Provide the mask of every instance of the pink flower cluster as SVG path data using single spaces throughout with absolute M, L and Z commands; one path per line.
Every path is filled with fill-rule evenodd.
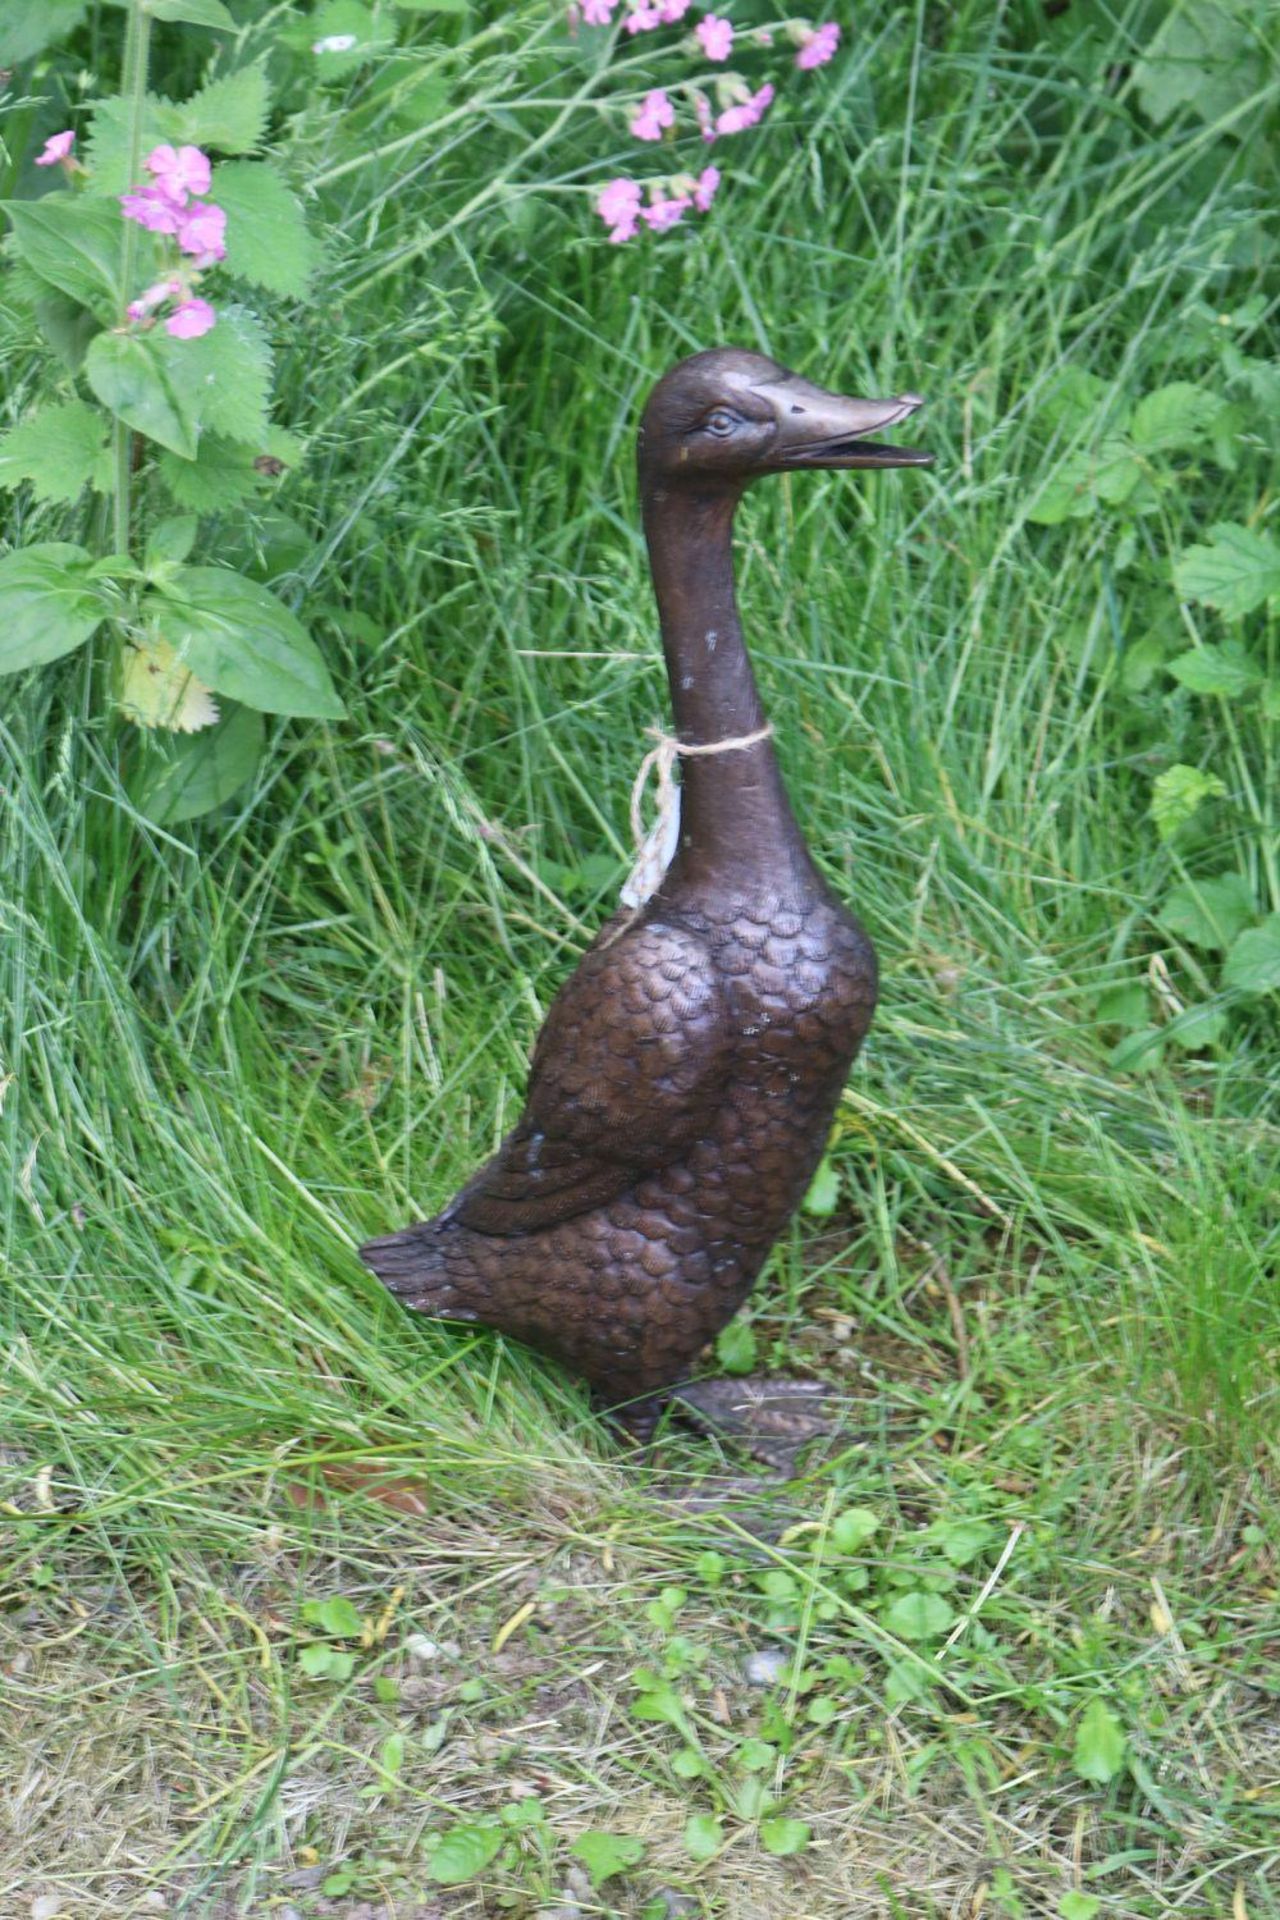
M 641 183 L 625 178 L 617 178 L 607 184 L 597 196 L 596 210 L 609 229 L 609 240 L 621 245 L 635 237 L 641 220 L 654 232 L 663 232 L 678 224 L 689 209 L 704 213 L 709 210 L 721 180 L 719 170 L 709 165 L 696 179 L 691 175 L 677 176 L 665 183 L 649 182 L 649 201 L 645 204 Z
M 165 143 L 153 149 L 144 162 L 152 183 L 120 197 L 124 217 L 135 221 L 151 232 L 176 239 L 178 253 L 190 257 L 128 306 L 129 318 L 149 324 L 157 308 L 169 302 L 177 303 L 163 324 L 173 338 L 192 339 L 206 333 L 215 324 L 216 312 L 207 301 L 194 295 L 193 286 L 201 271 L 225 259 L 226 210 L 203 198 L 211 188 L 211 165 L 207 155 L 193 145 L 175 148 Z
M 699 180 L 685 174 L 674 180 L 650 182 L 647 203 L 641 183 L 624 177 L 609 182 L 598 194 L 595 205 L 615 245 L 635 237 L 642 221 L 657 232 L 677 225 L 687 210 L 707 211 L 721 178 L 717 168 L 706 168 Z M 775 85 L 767 81 L 754 90 L 739 74 L 729 73 L 714 79 L 715 106 L 701 85 L 686 85 L 679 89 L 691 106 L 704 142 L 743 132 L 761 123 L 776 97 Z M 796 52 L 794 65 L 805 72 L 826 65 L 834 56 L 841 38 L 841 27 L 833 21 L 816 27 L 805 19 L 793 19 L 782 24 Z M 647 91 L 627 122 L 631 135 L 642 142 L 657 143 L 676 126 L 676 108 L 665 87 Z M 698 51 L 717 66 L 730 60 L 737 35 L 730 19 L 712 12 L 702 16 L 685 48 Z M 692 0 L 629 0 L 621 22 L 631 34 L 680 21 Z M 619 0 L 571 0 L 573 17 L 594 26 L 609 26 Z M 745 30 L 748 44 L 772 47 L 774 35 L 767 27 Z

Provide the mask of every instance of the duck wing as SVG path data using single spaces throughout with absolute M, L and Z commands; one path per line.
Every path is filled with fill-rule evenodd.
M 554 1000 L 535 1046 L 525 1112 L 515 1130 L 439 1219 L 491 1234 L 518 1235 L 546 1229 L 620 1196 L 642 1176 L 670 1163 L 706 1132 L 720 1102 L 733 1048 L 731 1018 L 709 947 L 701 937 L 678 925 L 654 918 L 594 946 Z

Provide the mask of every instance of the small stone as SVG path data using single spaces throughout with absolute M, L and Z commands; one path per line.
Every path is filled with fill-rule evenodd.
M 758 1650 L 747 1657 L 743 1664 L 744 1677 L 749 1685 L 762 1688 L 774 1685 L 787 1667 L 789 1656 L 784 1649 L 777 1647 L 767 1647 Z
M 405 1649 L 411 1658 L 422 1663 L 429 1663 L 439 1660 L 445 1650 L 440 1644 L 424 1634 L 413 1634 L 406 1640 Z
M 56 1894 L 47 1894 L 34 1898 L 31 1908 L 31 1920 L 53 1920 L 64 1911 L 64 1904 L 61 1896 Z

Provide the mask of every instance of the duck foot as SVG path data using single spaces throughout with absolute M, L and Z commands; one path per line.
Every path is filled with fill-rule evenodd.
M 799 1471 L 801 1455 L 813 1442 L 834 1436 L 843 1425 L 838 1393 L 828 1383 L 784 1377 L 747 1376 L 714 1378 L 681 1384 L 671 1391 L 669 1401 L 673 1414 L 705 1433 L 742 1447 L 779 1479 L 793 1479 Z

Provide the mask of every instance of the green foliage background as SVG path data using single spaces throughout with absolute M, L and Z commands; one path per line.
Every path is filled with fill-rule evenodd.
M 90 652 L 5 683 L 0 719 L 0 1137 L 7 1349 L 0 1405 L 14 1633 L 37 1650 L 7 1768 L 62 1749 L 120 1789 L 77 1817 L 126 1834 L 146 1876 L 193 1911 L 262 1911 L 309 1846 L 354 1897 L 426 1898 L 432 1837 L 475 1868 L 467 1913 L 550 1906 L 583 1832 L 639 1836 L 601 1892 L 630 1914 L 676 1883 L 710 1913 L 817 1913 L 949 1913 L 981 1883 L 988 1913 L 1086 1914 L 1265 1913 L 1273 1867 L 1277 1172 L 1276 688 L 1274 10 L 1223 3 L 858 9 L 841 56 L 730 154 L 716 212 L 658 242 L 607 249 L 588 192 L 636 158 L 607 100 L 671 71 L 643 41 L 618 56 L 533 10 L 378 9 L 333 0 L 310 16 L 240 7 L 237 37 L 157 24 L 156 90 L 174 102 L 261 64 L 271 98 L 245 120 L 308 213 L 310 293 L 271 319 L 284 472 L 213 458 L 194 561 L 239 565 L 308 622 L 348 709 L 340 722 L 228 718 L 201 819 L 163 818 Z M 741 598 L 789 780 L 809 835 L 881 950 L 883 1009 L 842 1108 L 829 1179 L 751 1304 L 760 1364 L 816 1367 L 846 1382 L 871 1434 L 799 1494 L 798 1536 L 762 1557 L 716 1511 L 670 1514 L 552 1369 L 487 1337 L 407 1322 L 353 1259 L 360 1238 L 439 1204 L 513 1117 L 538 1017 L 626 871 L 626 802 L 645 727 L 666 713 L 630 466 L 633 427 L 648 384 L 679 354 L 722 339 L 756 346 L 844 392 L 924 391 L 933 474 L 813 477 L 760 490 L 742 515 Z M 30 153 L 116 80 L 118 14 L 68 5 L 62 42 L 15 55 L 6 192 L 30 192 Z M 102 535 L 83 419 L 66 411 L 67 484 L 34 487 L 11 466 L 13 546 Z M 10 463 L 35 405 L 77 406 L 73 376 L 48 392 L 33 305 L 12 273 L 2 311 Z M 91 1912 L 116 1912 L 122 1881 L 64 1830 L 53 1794 L 34 1800 L 5 1885 L 52 1859 Z M 167 1818 L 129 1795 L 148 1743 L 195 1793 Z M 374 1624 L 399 1585 L 401 1613 L 367 1648 L 304 1611 L 338 1592 Z M 426 1716 L 404 1627 L 456 1645 Z M 740 1689 L 740 1656 L 769 1639 L 793 1658 L 769 1699 Z M 533 1744 L 541 1753 L 543 1822 L 508 1817 Z M 1039 1798 L 1024 1828 L 1004 1819 L 1008 1784 L 1033 1769 Z M 551 1686 L 554 1732 L 512 1733 Z M 881 1530 L 843 1549 L 837 1520 L 863 1510 Z M 358 48 L 324 67 L 313 39 L 351 30 Z M 171 514 L 172 471 L 161 465 L 142 512 Z M 494 1635 L 528 1597 L 536 1609 L 495 1655 Z M 42 1650 L 76 1626 L 74 1660 Z

